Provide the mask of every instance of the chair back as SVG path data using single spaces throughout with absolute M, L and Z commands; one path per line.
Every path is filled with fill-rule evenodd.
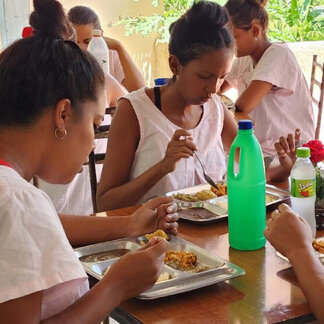
M 105 153 L 95 153 L 93 150 L 89 155 L 88 163 L 89 169 L 89 173 L 91 192 L 92 202 L 93 208 L 93 212 L 96 213 L 98 212 L 97 206 L 96 197 L 98 182 L 96 171 L 96 165 L 99 164 L 103 164 L 105 157 Z M 108 137 L 110 125 L 103 125 L 98 128 L 95 133 L 95 139 L 97 140 L 108 139 Z M 108 115 L 113 115 L 115 111 L 116 107 L 108 107 L 110 108 L 106 108 L 106 110 L 105 114 Z
M 317 109 L 317 117 L 315 133 L 315 139 L 319 139 L 321 126 L 322 114 L 323 107 L 324 87 L 324 61 L 321 65 L 317 60 L 317 55 L 313 55 L 312 70 L 311 74 L 310 89 L 311 99 L 312 97 L 312 102 L 316 105 Z M 318 89 L 315 88 L 317 87 Z

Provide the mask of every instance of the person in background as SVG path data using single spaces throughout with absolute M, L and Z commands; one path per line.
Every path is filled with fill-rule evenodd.
M 87 277 L 71 246 L 79 246 L 132 235 L 138 235 L 161 228 L 176 234 L 177 230 L 176 206 L 167 198 L 154 199 L 140 208 L 132 215 L 121 217 L 58 216 L 47 194 L 28 183 L 35 174 L 50 183 L 66 183 L 70 181 L 85 161 L 94 144 L 94 129 L 101 124 L 105 112 L 104 76 L 100 66 L 91 55 L 83 51 L 73 42 L 63 40 L 69 38 L 70 28 L 61 4 L 54 0 L 34 0 L 34 11 L 30 18 L 32 25 L 37 27 L 33 36 L 13 43 L 0 54 L 0 254 L 0 323 L 95 323 L 99 323 L 117 306 L 124 300 L 137 295 L 152 286 L 157 279 L 162 268 L 164 255 L 168 248 L 168 242 L 162 239 L 152 239 L 146 247 L 126 254 L 112 266 L 103 279 L 89 291 Z
M 225 76 L 229 72 L 233 56 L 233 43 L 230 31 L 227 26 L 228 20 L 226 10 L 217 4 L 209 1 L 199 1 L 170 27 L 171 35 L 169 46 L 169 65 L 174 77 L 168 84 L 154 88 L 143 88 L 128 95 L 119 100 L 114 118 L 111 125 L 106 156 L 97 194 L 99 210 L 107 210 L 136 204 L 155 196 L 160 196 L 170 191 L 205 183 L 202 169 L 194 155 L 194 151 L 199 155 L 209 175 L 214 179 L 222 179 L 226 171 L 226 167 L 224 149 L 227 153 L 237 132 L 237 126 L 230 112 L 222 103 L 216 92 Z
M 311 99 L 305 79 L 293 53 L 285 43 L 272 43 L 267 39 L 268 16 L 264 7 L 266 0 L 228 0 L 225 6 L 230 16 L 230 23 L 236 45 L 236 58 L 233 63 L 230 73 L 226 76 L 219 92 L 224 93 L 232 87 L 238 89 L 238 98 L 235 104 L 237 109 L 248 114 L 255 124 L 255 133 L 265 155 L 272 155 L 276 153 L 274 145 L 278 138 L 278 134 L 285 134 L 292 133 L 299 127 L 303 140 L 307 141 L 314 138 L 315 126 Z
M 69 184 L 62 185 L 60 184 L 50 184 L 40 179 L 39 183 L 39 187 L 49 195 L 58 213 L 88 215 L 93 213 L 91 190 L 89 176 L 90 178 L 88 166 L 84 166 L 78 174 L 73 179 Z M 127 93 L 124 87 L 123 88 L 111 74 L 105 74 L 106 96 L 106 106 L 111 107 L 115 107 L 118 99 Z M 106 153 L 107 141 L 108 140 L 102 139 L 100 140 L 96 140 L 95 147 L 95 153 Z M 70 26 L 71 30 L 69 35 L 67 37 L 76 42 L 77 40 L 77 36 L 74 27 Z M 30 24 L 33 31 L 36 32 L 40 27 L 32 20 Z M 100 164 L 96 166 L 97 177 L 100 178 L 102 169 L 102 165 Z M 111 116 L 106 114 L 103 124 L 111 124 Z M 77 8 L 78 18 L 82 13 L 85 14 L 89 11 L 86 10 L 80 12 Z M 82 50 L 86 51 L 87 47 L 79 45 Z M 30 33 L 23 33 L 27 36 L 31 36 L 30 30 L 26 30 Z M 41 19 L 48 19 L 46 16 Z
M 277 250 L 282 254 L 287 257 L 293 268 L 301 288 L 311 308 L 320 323 L 324 323 L 324 301 L 323 297 L 324 291 L 324 268 L 317 255 L 316 255 L 312 246 L 312 232 L 308 223 L 301 217 L 296 214 L 285 204 L 281 204 L 272 214 L 267 223 L 267 227 L 264 232 L 265 236 L 274 247 Z
M 124 46 L 118 41 L 112 38 L 104 37 L 105 40 L 109 49 L 109 70 L 113 77 L 130 92 L 136 90 L 145 86 L 145 81 L 142 74 L 136 66 L 127 52 Z M 69 10 L 68 17 L 76 31 L 78 45 L 84 50 L 86 50 L 91 39 L 93 30 L 96 29 L 102 30 L 98 16 L 91 8 L 84 6 L 75 6 Z

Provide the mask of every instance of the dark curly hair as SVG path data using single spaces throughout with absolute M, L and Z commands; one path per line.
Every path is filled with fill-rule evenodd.
M 18 40 L 0 54 L 0 127 L 24 126 L 33 124 L 43 113 L 47 109 L 54 106 L 61 98 L 67 98 L 71 101 L 72 107 L 80 117 L 83 112 L 83 102 L 97 100 L 99 91 L 104 87 L 104 76 L 101 68 L 94 58 L 89 54 L 81 51 L 75 42 L 65 40 L 71 35 L 68 21 L 60 3 L 54 0 L 34 0 L 35 11 L 31 14 L 30 22 L 35 32 L 33 37 Z
M 184 15 L 172 24 L 169 29 L 171 35 L 169 45 L 169 53 L 176 56 L 182 65 L 186 64 L 190 61 L 198 58 L 201 54 L 210 52 L 214 50 L 231 47 L 233 43 L 231 33 L 228 27 L 228 16 L 226 10 L 216 3 L 209 1 L 200 1 L 192 6 Z

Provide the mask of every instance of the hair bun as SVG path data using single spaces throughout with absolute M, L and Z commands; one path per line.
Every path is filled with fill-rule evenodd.
M 201 1 L 194 4 L 190 10 L 189 10 L 185 16 L 187 21 L 190 25 L 203 26 L 209 26 L 212 28 L 216 28 L 218 29 L 224 27 L 228 22 L 228 17 L 226 11 L 222 7 L 218 6 L 214 3 L 209 1 Z
M 254 5 L 254 6 L 264 8 L 266 6 L 267 2 L 267 0 L 245 0 L 248 2 Z
M 72 27 L 69 23 L 62 6 L 58 1 L 54 0 L 33 0 L 34 10 L 31 14 L 29 20 L 30 25 L 32 26 L 36 34 L 46 34 L 61 38 L 66 39 L 70 38 L 73 31 Z

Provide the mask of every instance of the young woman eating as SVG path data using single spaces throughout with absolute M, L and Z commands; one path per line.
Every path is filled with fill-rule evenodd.
M 203 1 L 193 5 L 191 9 L 171 26 L 171 35 L 169 47 L 169 64 L 174 76 L 169 84 L 155 88 L 143 88 L 128 95 L 119 100 L 116 112 L 109 132 L 109 143 L 97 195 L 98 205 L 101 210 L 132 205 L 169 191 L 192 186 L 205 182 L 201 168 L 194 156 L 194 151 L 198 154 L 206 168 L 206 172 L 214 179 L 222 179 L 226 171 L 225 154 L 237 133 L 237 126 L 231 114 L 222 103 L 216 93 L 225 76 L 229 72 L 233 56 L 233 44 L 230 31 L 227 26 L 228 17 L 225 9 L 213 2 Z

